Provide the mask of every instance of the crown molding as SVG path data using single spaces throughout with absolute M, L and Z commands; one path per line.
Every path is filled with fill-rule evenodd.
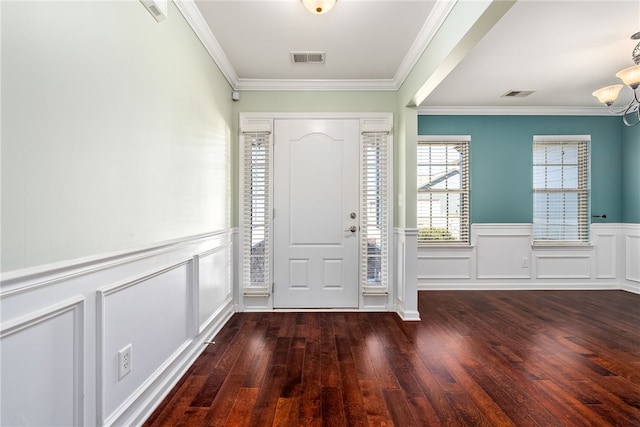
M 330 79 L 239 79 L 237 83 L 236 89 L 241 90 L 264 91 L 397 91 L 395 83 L 392 79 Z
M 478 106 L 474 107 L 468 106 L 447 106 L 445 107 L 429 106 L 418 107 L 418 115 L 533 115 L 574 116 L 609 116 L 613 115 L 607 109 L 598 107 L 553 107 L 549 106 L 529 107 L 488 106 Z
M 202 43 L 209 54 L 234 90 L 281 91 L 397 91 L 400 87 L 458 0 L 438 1 L 429 15 L 396 73 L 393 79 L 240 79 L 199 10 L 194 0 L 172 0 Z
M 196 35 L 200 40 L 211 57 L 234 90 L 236 91 L 239 79 L 235 70 L 232 66 L 214 35 L 193 0 L 172 0 L 187 22 L 191 27 Z

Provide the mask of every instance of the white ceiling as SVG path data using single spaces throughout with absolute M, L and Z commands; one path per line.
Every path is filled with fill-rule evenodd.
M 219 66 L 236 89 L 269 90 L 322 89 L 361 90 L 397 90 L 454 2 L 426 0 L 338 0 L 332 11 L 320 16 L 313 15 L 304 8 L 300 0 L 195 0 L 201 23 L 196 31 L 214 53 Z M 615 72 L 632 65 L 631 53 L 637 42 L 629 38 L 640 29 L 640 0 L 543 0 L 519 0 L 427 98 L 421 105 L 429 109 L 482 108 L 544 108 L 572 110 L 601 108 L 590 92 L 603 86 L 618 83 Z M 288 56 L 291 51 L 326 51 L 326 64 L 293 64 Z M 505 98 L 500 96 L 511 90 L 534 90 L 533 94 L 525 98 Z

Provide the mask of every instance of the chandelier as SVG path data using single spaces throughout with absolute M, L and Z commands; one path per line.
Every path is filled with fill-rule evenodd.
M 318 15 L 323 14 L 332 9 L 337 0 L 301 0 L 307 10 L 314 14 Z
M 617 98 L 619 93 L 624 86 L 623 84 L 618 84 L 605 87 L 595 91 L 593 94 L 599 101 L 607 106 L 612 113 L 617 114 L 622 114 L 623 120 L 625 125 L 630 126 L 638 125 L 640 122 L 640 102 L 639 95 L 637 90 L 640 85 L 640 42 L 632 52 L 632 58 L 636 65 L 617 72 L 616 76 L 622 80 L 624 84 L 630 87 L 633 92 L 633 98 L 627 106 L 618 110 L 614 109 L 612 105 Z M 632 40 L 640 40 L 640 31 L 631 36 Z

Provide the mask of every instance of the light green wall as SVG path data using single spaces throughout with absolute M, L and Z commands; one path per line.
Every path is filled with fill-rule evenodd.
M 240 101 L 234 103 L 234 109 L 235 113 L 244 112 L 394 112 L 396 95 L 394 91 L 370 91 L 358 92 L 344 91 L 340 92 L 336 91 L 242 91 Z
M 1 1 L 2 56 L 2 259 L 2 272 L 114 251 L 231 227 L 231 163 L 230 143 L 233 126 L 233 108 L 229 95 L 231 88 L 173 3 L 169 1 L 168 19 L 158 24 L 138 1 L 44 2 Z
M 323 113 L 346 112 L 364 113 L 371 112 L 394 113 L 394 139 L 397 132 L 396 93 L 392 91 L 344 91 L 340 92 L 335 91 L 244 91 L 240 95 L 240 101 L 234 103 L 234 114 L 235 118 L 234 127 L 238 129 L 238 117 L 240 112 L 294 113 L 299 112 L 316 112 Z M 236 172 L 234 183 L 234 206 L 238 206 L 238 198 L 240 190 L 238 186 L 238 177 Z M 238 164 L 238 134 L 234 133 L 234 150 L 233 154 L 234 164 Z M 233 215 L 235 225 L 238 225 L 239 218 L 236 210 Z

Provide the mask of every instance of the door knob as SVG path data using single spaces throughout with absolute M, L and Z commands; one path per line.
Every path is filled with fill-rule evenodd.
M 351 231 L 349 232 L 355 233 L 357 231 L 357 227 L 355 225 L 353 226 L 352 226 L 348 229 L 344 231 Z

